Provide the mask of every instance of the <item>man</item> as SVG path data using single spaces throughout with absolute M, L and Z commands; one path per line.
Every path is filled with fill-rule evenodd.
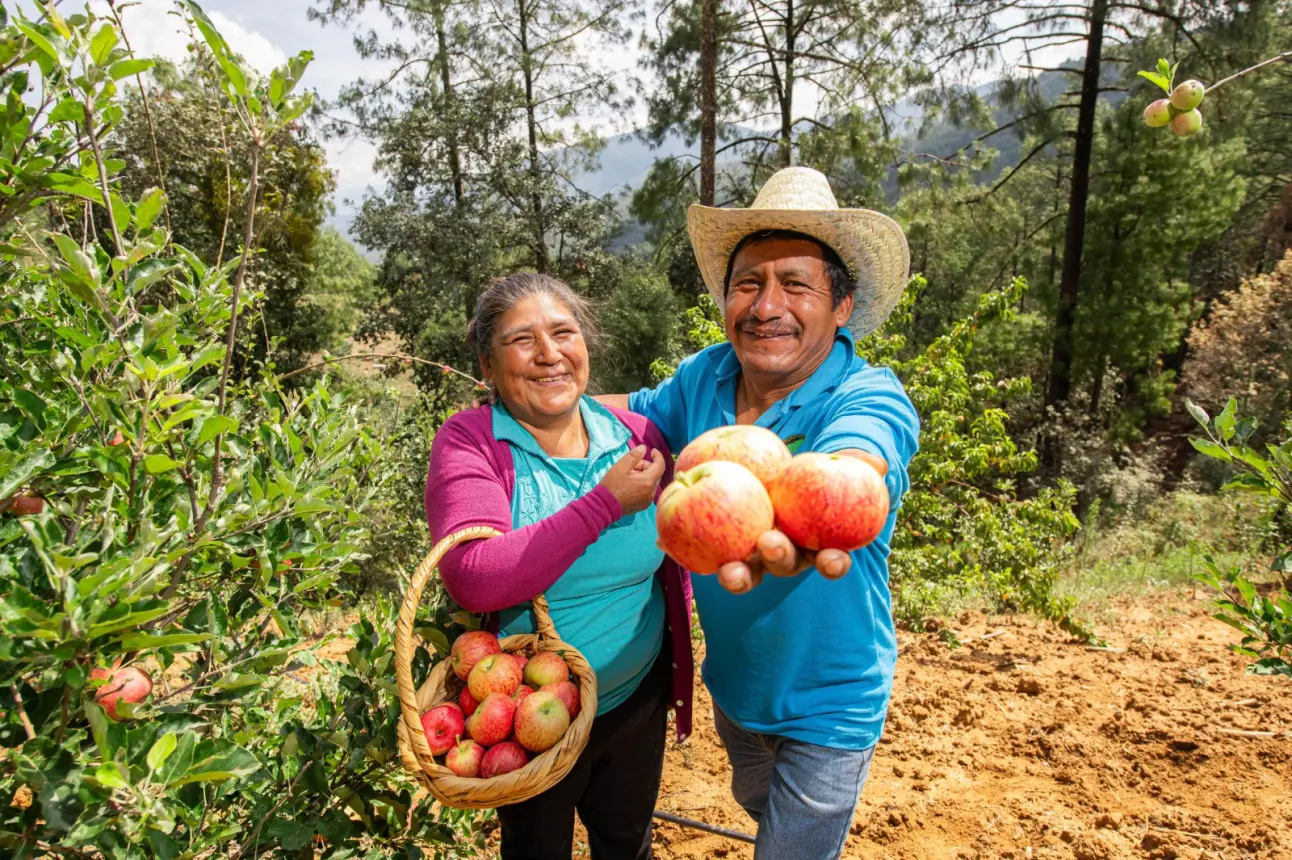
M 810 556 L 777 530 L 762 535 L 756 558 L 726 565 L 714 577 L 696 576 L 691 581 L 708 651 L 701 673 L 713 697 L 715 724 L 732 763 L 732 793 L 758 824 L 757 860 L 821 860 L 840 856 L 887 712 L 897 650 L 888 587 L 887 557 L 899 501 L 908 484 L 906 468 L 917 448 L 919 418 L 892 371 L 870 366 L 855 354 L 855 338 L 878 328 L 897 302 L 908 278 L 909 255 L 901 228 L 878 212 L 839 209 L 824 175 L 799 166 L 776 173 L 747 210 L 690 207 L 687 227 L 705 283 L 724 312 L 728 341 L 684 360 L 675 375 L 657 388 L 605 399 L 645 415 L 657 424 L 675 452 L 713 426 L 753 423 L 774 430 L 793 450 L 841 453 L 864 459 L 884 475 L 892 509 L 879 539 L 852 554 L 832 549 Z

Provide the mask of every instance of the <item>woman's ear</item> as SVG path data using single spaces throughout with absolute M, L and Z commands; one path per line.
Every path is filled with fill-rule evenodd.
M 478 354 L 478 360 L 481 368 L 482 378 L 492 385 L 493 381 L 492 375 L 492 367 L 488 356 L 484 354 Z

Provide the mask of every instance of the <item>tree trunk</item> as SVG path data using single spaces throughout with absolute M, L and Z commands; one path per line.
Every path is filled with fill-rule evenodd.
M 794 0 L 786 0 L 786 14 L 784 19 L 786 47 L 784 62 L 783 89 L 780 101 L 781 113 L 781 166 L 785 167 L 792 166 L 794 162 L 792 131 L 793 131 L 793 118 L 792 107 L 793 103 L 795 47 L 794 12 Z
M 1063 260 L 1046 405 L 1052 407 L 1062 405 L 1070 395 L 1073 358 L 1073 331 L 1077 308 L 1085 233 L 1096 106 L 1099 94 L 1103 33 L 1110 0 L 1093 0 L 1077 123 Z
M 700 101 L 701 112 L 700 135 L 700 204 L 711 207 L 715 205 L 716 169 L 716 83 L 717 43 L 716 24 L 718 0 L 702 0 L 701 23 L 700 84 L 701 88 Z
M 446 111 L 450 118 L 448 137 L 449 161 L 455 204 L 459 208 L 464 201 L 465 191 L 460 158 L 455 129 L 456 115 L 450 71 L 444 20 L 443 4 L 435 4 L 434 17 L 438 45 L 441 79 Z
M 526 0 L 518 0 L 519 20 L 518 24 L 521 50 L 521 61 L 525 91 L 531 189 L 533 244 L 536 271 L 542 275 L 549 270 L 549 261 L 546 243 L 546 229 L 541 195 L 539 189 L 541 178 L 537 138 L 536 107 L 534 93 L 533 59 L 529 45 L 529 7 Z

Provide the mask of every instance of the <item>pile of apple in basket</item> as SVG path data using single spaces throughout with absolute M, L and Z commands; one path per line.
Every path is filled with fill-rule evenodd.
M 580 709 L 580 690 L 572 680 L 569 666 L 557 651 L 541 651 L 529 658 L 522 654 L 502 652 L 498 639 L 488 632 L 474 631 L 463 634 L 454 641 L 448 658 L 455 675 L 466 683 L 457 703 L 444 703 L 422 713 L 421 721 L 429 748 L 435 756 L 444 756 L 443 764 L 459 777 L 487 779 L 520 769 L 527 764 L 531 756 L 550 750 L 563 738 Z

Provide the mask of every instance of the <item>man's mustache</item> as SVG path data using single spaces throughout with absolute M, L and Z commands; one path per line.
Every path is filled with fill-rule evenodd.
M 748 316 L 739 318 L 736 322 L 736 329 L 743 333 L 761 337 L 790 336 L 799 336 L 802 331 L 801 327 L 789 320 L 779 320 L 767 322 L 760 322 Z

